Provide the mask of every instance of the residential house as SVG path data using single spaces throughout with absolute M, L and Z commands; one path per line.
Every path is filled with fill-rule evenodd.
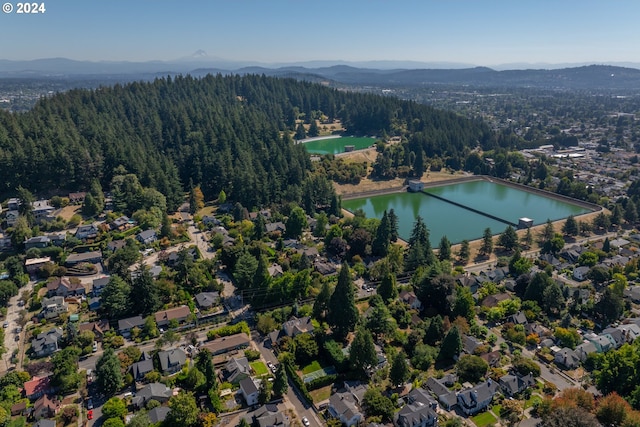
M 150 357 L 146 357 L 137 362 L 133 363 L 130 368 L 132 376 L 136 381 L 140 381 L 144 379 L 146 375 L 154 370 L 153 361 Z
M 585 334 L 584 338 L 594 344 L 600 354 L 601 353 L 606 352 L 612 349 L 616 348 L 616 342 L 614 338 L 609 334 L 604 333 L 597 335 L 593 333 L 588 333 L 590 334 Z
M 173 308 L 159 311 L 154 314 L 155 320 L 158 327 L 167 327 L 171 321 L 176 321 L 180 324 L 185 323 L 187 319 L 191 313 L 188 306 L 183 305 L 178 307 Z
M 118 333 L 124 337 L 129 337 L 133 328 L 143 328 L 145 320 L 139 315 L 135 316 L 129 318 L 118 320 Z
M 48 200 L 41 200 L 32 202 L 32 213 L 36 221 L 39 222 L 46 220 L 50 220 L 53 219 L 52 213 L 56 210 L 54 207 L 50 205 Z
M 589 272 L 590 268 L 586 266 L 580 266 L 576 268 L 575 268 L 573 272 L 573 277 L 575 280 L 582 281 L 586 280 Z
M 467 416 L 472 415 L 484 410 L 489 406 L 499 386 L 493 381 L 490 379 L 477 385 L 470 389 L 463 390 L 457 394 L 457 401 L 458 405 Z
M 95 297 L 100 296 L 102 292 L 109 282 L 110 281 L 110 277 L 100 277 L 102 278 L 95 279 L 93 280 L 92 285 L 92 295 Z
M 67 235 L 67 234 L 63 232 L 61 233 L 57 233 L 49 235 L 51 242 L 54 246 L 63 246 L 66 241 Z
M 337 273 L 337 269 L 335 265 L 333 263 L 324 261 L 318 259 L 314 262 L 314 266 L 315 270 L 324 276 L 329 276 Z
M 118 240 L 116 240 L 110 241 L 107 245 L 107 249 L 110 251 L 114 252 L 126 246 L 126 240 L 122 239 Z
M 274 233 L 278 232 L 283 234 L 286 232 L 286 228 L 285 224 L 280 221 L 276 222 L 270 223 L 265 224 L 265 226 L 267 233 Z
M 60 408 L 60 403 L 54 399 L 45 394 L 41 396 L 34 402 L 32 415 L 34 419 L 38 420 L 44 418 L 54 418 Z
M 220 296 L 218 292 L 201 292 L 197 294 L 196 293 L 195 298 L 197 306 L 202 310 L 206 310 L 210 309 L 219 303 L 220 299 Z
M 10 409 L 11 416 L 15 416 L 26 415 L 27 411 L 26 412 L 27 406 L 27 402 L 23 401 L 22 401 L 12 405 Z
M 99 230 L 97 226 L 93 224 L 83 225 L 78 227 L 76 232 L 75 237 L 81 240 L 92 239 L 97 237 Z
M 214 355 L 223 354 L 232 351 L 248 347 L 250 342 L 248 335 L 244 333 L 239 333 L 230 336 L 222 337 L 212 340 L 201 345 L 201 348 L 205 348 L 210 351 Z
M 483 299 L 482 304 L 482 306 L 492 308 L 492 307 L 496 307 L 500 302 L 511 299 L 512 298 L 510 294 L 506 293 L 497 293 L 499 294 L 490 295 Z
M 574 351 L 566 347 L 555 353 L 554 358 L 555 363 L 564 367 L 568 369 L 574 369 L 578 367 L 580 363 L 580 359 L 578 355 Z
M 135 221 L 131 220 L 129 217 L 125 216 L 121 216 L 113 220 L 109 225 L 110 229 L 113 230 L 124 231 L 128 229 L 133 227 L 135 225 Z
M 282 268 L 279 264 L 275 263 L 273 264 L 267 268 L 269 276 L 272 278 L 276 278 L 282 276 L 284 272 Z
M 13 227 L 17 221 L 19 216 L 19 211 L 17 210 L 10 210 L 6 212 L 5 217 L 6 222 L 8 227 Z
M 484 346 L 483 342 L 472 336 L 467 335 L 463 335 L 462 338 L 463 351 L 468 354 L 472 355 L 478 347 Z
M 100 319 L 100 320 L 91 322 L 82 323 L 78 325 L 78 331 L 81 332 L 85 331 L 89 331 L 93 332 L 96 340 L 101 342 L 105 333 L 110 330 L 110 325 L 107 319 Z
M 136 238 L 141 244 L 146 245 L 150 244 L 156 241 L 157 240 L 157 236 L 155 230 L 151 229 L 150 230 L 146 230 L 136 235 Z
M 79 205 L 83 204 L 86 196 L 86 192 L 73 192 L 68 194 L 69 202 L 70 204 L 75 205 Z
M 266 404 L 259 408 L 253 413 L 254 423 L 256 423 L 258 427 L 290 427 L 290 421 L 288 417 L 273 404 Z
M 485 353 L 479 356 L 487 362 L 490 367 L 497 367 L 499 364 L 502 356 L 500 351 L 499 350 L 495 350 L 488 353 Z
M 164 351 L 158 352 L 158 356 L 160 363 L 161 369 L 164 375 L 168 375 L 176 373 L 182 369 L 186 362 L 186 353 L 182 349 L 177 348 Z
M 19 198 L 10 198 L 7 203 L 7 207 L 9 211 L 15 210 L 15 211 L 19 210 L 19 205 L 20 207 L 21 202 Z
M 501 388 L 506 396 L 513 396 L 518 394 L 535 384 L 535 379 L 530 373 L 524 376 L 508 374 L 503 376 L 499 379 L 499 383 Z
M 394 425 L 401 427 L 434 427 L 437 422 L 437 415 L 435 411 L 437 407 L 437 403 L 423 388 L 415 388 L 407 395 L 407 404 L 400 409 L 394 416 Z
M 598 351 L 596 347 L 591 341 L 585 340 L 584 342 L 576 347 L 574 351 L 581 361 L 583 362 L 587 359 L 588 355 L 593 353 L 597 353 Z
M 399 299 L 406 304 L 412 309 L 420 310 L 422 308 L 422 304 L 413 291 L 402 290 L 399 295 Z
M 363 414 L 360 411 L 359 404 L 353 394 L 348 391 L 343 391 L 331 395 L 329 400 L 328 409 L 329 414 L 334 418 L 338 419 L 347 427 L 358 425 L 364 418 Z
M 248 377 L 243 379 L 239 382 L 240 390 L 248 406 L 252 406 L 258 404 L 258 398 L 259 392 L 258 388 L 251 377 Z
M 90 297 L 87 302 L 88 302 L 88 307 L 90 311 L 94 311 L 94 312 L 98 311 L 101 307 L 101 297 L 97 296 L 99 297 Z
M 513 323 L 517 325 L 524 325 L 528 323 L 525 315 L 523 311 L 518 311 L 512 315 L 507 317 L 507 322 Z
M 56 427 L 56 422 L 55 420 L 47 419 L 43 419 L 45 418 L 38 420 L 37 422 L 33 424 L 33 427 Z
M 41 316 L 46 319 L 50 319 L 57 318 L 60 314 L 68 312 L 68 307 L 62 296 L 55 296 L 50 298 L 44 297 L 41 301 L 42 309 Z
M 640 336 L 640 324 L 628 323 L 630 324 L 624 324 L 620 325 L 616 328 L 622 331 L 624 337 L 626 342 L 631 343 Z
M 525 333 L 526 335 L 535 334 L 539 336 L 537 337 L 543 337 L 548 335 L 552 333 L 551 332 L 550 330 L 539 323 L 535 322 L 531 323 L 528 323 L 524 325 Z
M 47 288 L 47 296 L 60 296 L 64 297 L 73 296 L 82 296 L 86 295 L 86 291 L 84 287 L 80 282 L 76 280 L 72 281 L 69 277 L 57 277 L 52 280 L 46 284 Z
M 56 390 L 50 385 L 50 376 L 44 377 L 40 377 L 34 376 L 32 379 L 24 383 L 23 389 L 25 397 L 33 401 L 34 401 L 43 395 L 47 393 L 52 393 Z
M 205 215 L 202 219 L 203 224 L 208 226 L 209 225 L 218 226 L 222 224 L 222 222 L 214 216 L 212 215 Z
M 25 241 L 25 249 L 28 250 L 33 248 L 37 248 L 40 249 L 45 248 L 49 246 L 51 242 L 51 239 L 47 236 L 37 236 L 29 239 Z
M 294 316 L 289 320 L 283 323 L 282 328 L 269 334 L 267 341 L 271 345 L 277 343 L 282 337 L 287 336 L 292 338 L 303 333 L 308 333 L 313 332 L 314 328 L 310 317 L 298 318 Z
M 249 377 L 251 374 L 251 368 L 247 358 L 245 357 L 238 358 L 233 358 L 229 360 L 225 366 L 224 371 L 224 380 L 231 383 L 239 383 L 243 379 Z
M 132 404 L 137 408 L 142 408 L 151 400 L 155 400 L 162 404 L 167 402 L 172 395 L 172 391 L 166 385 L 156 382 L 147 385 L 137 392 L 136 396 L 132 400 Z
M 0 233 L 0 250 L 7 250 L 11 248 L 12 246 L 11 237 L 1 232 Z
M 145 266 L 142 268 L 147 269 L 147 270 L 154 279 L 157 279 L 162 272 L 162 267 L 158 265 L 153 265 L 150 267 Z M 131 280 L 133 281 L 139 276 L 141 271 L 139 268 L 132 267 L 130 268 L 134 268 L 130 273 Z
M 432 377 L 428 377 L 426 384 L 427 389 L 435 396 L 442 407 L 447 410 L 451 410 L 451 408 L 457 404 L 457 395 L 446 386 L 443 381 Z
M 47 264 L 51 263 L 51 257 L 43 257 L 41 258 L 31 258 L 25 260 L 25 268 L 28 274 L 35 274 L 38 270 Z
M 37 420 L 44 418 L 53 418 L 57 413 L 60 407 L 59 402 L 45 394 L 44 394 L 34 402 L 32 414 L 33 418 Z
M 39 334 L 32 340 L 31 347 L 32 352 L 34 353 L 36 357 L 45 357 L 50 355 L 59 350 L 58 343 L 63 334 L 62 330 L 59 328 L 54 328 L 46 332 L 43 332 Z
M 78 264 L 85 263 L 99 264 L 102 260 L 102 253 L 99 251 L 90 251 L 92 252 L 77 253 L 73 253 L 69 255 L 66 259 L 65 264 L 67 266 L 74 266 Z
M 160 423 L 164 422 L 168 415 L 171 410 L 168 406 L 159 406 L 155 407 L 147 412 L 147 415 L 153 425 L 157 425 Z

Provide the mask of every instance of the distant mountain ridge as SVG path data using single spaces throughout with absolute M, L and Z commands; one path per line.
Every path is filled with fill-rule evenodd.
M 556 69 L 526 69 L 498 70 L 487 67 L 439 68 L 365 68 L 342 63 L 331 65 L 329 60 L 326 66 L 309 67 L 299 63 L 291 65 L 269 67 L 258 63 L 250 64 L 213 59 L 202 52 L 196 52 L 193 56 L 174 61 L 122 62 L 103 61 L 99 62 L 79 61 L 63 58 L 51 58 L 28 61 L 0 60 L 0 78 L 46 77 L 55 78 L 76 78 L 82 76 L 102 77 L 106 80 L 118 76 L 128 79 L 139 79 L 148 80 L 158 76 L 185 74 L 200 76 L 208 74 L 263 74 L 269 76 L 286 77 L 317 82 L 329 80 L 338 83 L 351 85 L 394 86 L 409 86 L 437 84 L 495 87 L 526 87 L 560 89 L 640 89 L 640 69 L 610 65 L 587 65 Z M 372 63 L 388 65 L 422 65 L 417 63 L 386 61 L 377 61 Z M 321 65 L 326 61 L 315 61 L 308 64 Z

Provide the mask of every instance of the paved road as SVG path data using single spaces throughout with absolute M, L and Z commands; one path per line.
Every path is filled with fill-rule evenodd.
M 298 396 L 294 390 L 292 382 L 289 380 L 289 387 L 285 399 L 285 403 L 289 403 L 292 407 L 293 411 L 297 414 L 300 419 L 304 416 L 306 416 L 310 422 L 310 425 L 314 427 L 320 427 L 324 425 L 317 416 L 313 408 L 303 403 L 302 398 Z M 264 346 L 264 342 L 255 331 L 252 335 L 252 341 L 261 354 L 262 358 L 266 362 L 270 362 L 278 365 L 278 360 L 272 351 Z

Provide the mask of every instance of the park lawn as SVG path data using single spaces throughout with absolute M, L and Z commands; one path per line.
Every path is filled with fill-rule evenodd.
M 312 398 L 314 403 L 318 403 L 323 401 L 329 399 L 331 395 L 332 385 L 327 385 L 329 386 L 322 387 L 318 389 L 310 391 L 309 394 L 310 394 Z
M 266 366 L 263 362 L 258 360 L 258 361 L 251 362 L 250 365 L 253 370 L 254 371 L 256 376 L 262 376 L 268 374 L 268 370 Z
M 303 375 L 305 375 L 318 370 L 321 370 L 322 368 L 317 360 L 314 360 L 312 363 L 304 367 L 302 370 Z
M 485 427 L 496 422 L 496 418 L 488 411 L 484 412 L 479 414 L 471 418 L 471 420 L 475 423 L 477 427 Z

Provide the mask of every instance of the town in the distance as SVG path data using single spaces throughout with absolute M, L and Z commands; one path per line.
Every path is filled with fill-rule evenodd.
M 338 66 L 314 69 L 299 67 L 171 74 L 0 77 L 0 408 L 0 426 L 210 427 L 217 426 L 291 427 L 296 426 L 503 427 L 640 427 L 640 184 L 638 162 L 640 147 L 640 70 L 605 66 L 587 66 L 553 71 L 422 70 L 386 72 Z

